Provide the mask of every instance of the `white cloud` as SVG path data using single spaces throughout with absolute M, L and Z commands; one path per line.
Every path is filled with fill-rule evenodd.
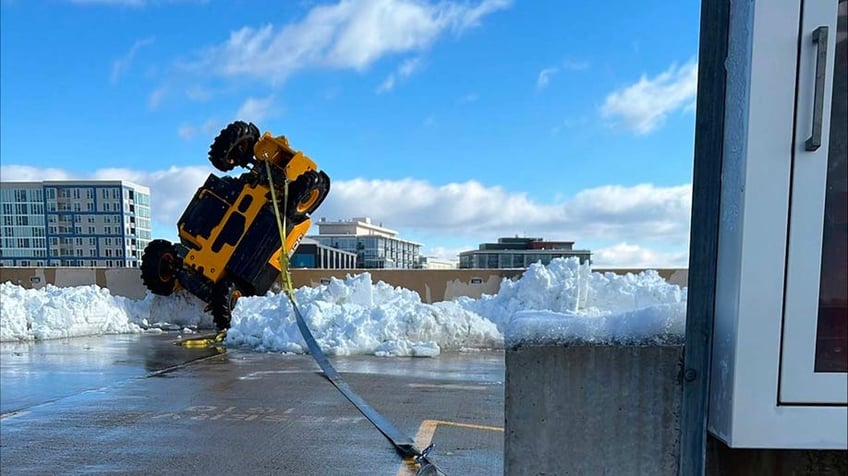
M 456 10 L 453 15 L 458 21 L 457 27 L 461 30 L 479 26 L 481 19 L 487 15 L 510 7 L 512 2 L 511 0 L 483 0 L 475 7 L 469 9 L 466 5 L 450 4 L 447 8 Z
M 322 68 L 363 70 L 382 57 L 393 54 L 424 51 L 446 32 L 458 34 L 478 25 L 483 17 L 498 10 L 508 8 L 511 2 L 504 0 L 482 0 L 474 4 L 442 1 L 437 3 L 418 0 L 342 0 L 334 4 L 313 6 L 301 21 L 280 26 L 269 24 L 259 27 L 244 27 L 231 33 L 228 40 L 203 51 L 197 60 L 183 65 L 187 70 L 205 74 L 213 72 L 226 76 L 250 76 L 273 82 L 280 82 L 296 71 L 307 68 Z
M 420 69 L 421 61 L 420 57 L 408 59 L 401 63 L 395 72 L 391 73 L 381 84 L 376 91 L 378 94 L 392 90 L 396 84 L 398 80 L 405 78 L 411 75 L 415 72 Z
M 116 84 L 120 78 L 121 75 L 127 71 L 135 56 L 140 49 L 153 43 L 155 39 L 154 37 L 150 37 L 138 40 L 137 40 L 132 46 L 126 55 L 119 59 L 114 61 L 112 67 L 110 78 L 111 84 Z
M 401 77 L 407 77 L 419 69 L 421 62 L 421 58 L 411 58 L 406 60 L 399 66 L 398 71 L 398 75 Z
M 593 251 L 593 265 L 597 267 L 613 268 L 617 267 L 626 268 L 675 268 L 688 267 L 688 252 L 683 250 L 677 251 L 661 251 L 623 242 L 612 246 Z
M 275 115 L 275 108 L 274 103 L 275 99 L 273 95 L 263 98 L 258 98 L 250 97 L 244 102 L 236 113 L 235 120 L 239 120 L 256 123 L 261 122 L 266 118 Z
M 209 100 L 213 94 L 211 90 L 202 86 L 198 85 L 194 85 L 187 88 L 185 92 L 187 98 L 193 101 L 201 102 Z
M 198 128 L 187 124 L 182 124 L 178 129 L 178 135 L 185 140 L 189 140 L 193 138 L 198 132 Z
M 423 244 L 420 252 L 422 256 L 433 257 L 446 260 L 458 260 L 458 257 L 461 252 L 476 249 L 477 245 L 476 243 L 471 243 L 466 246 L 452 247 L 444 247 L 440 246 L 430 247 Z
M 56 180 L 65 180 L 79 178 L 68 172 L 62 169 L 52 168 L 37 168 L 29 166 L 15 165 L 0 165 L 0 175 L 3 181 L 33 181 Z
M 429 255 L 452 259 L 458 251 L 476 248 L 476 244 L 505 236 L 538 236 L 550 240 L 574 240 L 577 248 L 591 248 L 593 243 L 619 243 L 613 246 L 593 250 L 596 264 L 607 266 L 685 266 L 688 249 L 691 200 L 691 185 L 660 187 L 648 184 L 633 186 L 612 185 L 583 190 L 572 197 L 560 198 L 556 203 L 540 203 L 530 199 L 525 193 L 510 192 L 498 186 L 487 186 L 475 181 L 437 185 L 417 179 L 383 180 L 354 179 L 333 181 L 330 194 L 316 214 L 316 218 L 345 219 L 356 216 L 368 216 L 407 237 L 427 237 L 424 247 Z M 102 169 L 86 175 L 74 174 L 58 169 L 45 169 L 16 165 L 2 165 L 0 173 L 4 180 L 89 179 L 126 179 L 152 188 L 152 219 L 157 226 L 176 235 L 176 222 L 196 190 L 213 170 L 210 166 L 175 167 L 149 172 L 127 169 Z
M 583 125 L 588 123 L 588 118 L 584 116 L 579 116 L 581 117 L 565 119 L 560 123 L 551 128 L 551 133 L 554 135 L 559 134 L 561 131 Z
M 581 61 L 575 60 L 567 59 L 562 62 L 562 68 L 573 71 L 582 71 L 588 69 L 590 65 L 587 61 Z
M 409 179 L 394 181 L 355 179 L 333 184 L 332 192 L 318 214 L 334 219 L 356 216 L 370 216 L 398 228 L 452 236 L 464 236 L 487 240 L 500 236 L 511 236 L 516 233 L 543 236 L 549 239 L 598 240 L 628 240 L 633 242 L 660 241 L 677 244 L 687 244 L 691 204 L 691 186 L 659 187 L 647 184 L 630 187 L 614 185 L 584 190 L 573 197 L 554 204 L 536 203 L 522 193 L 509 192 L 498 186 L 486 186 L 474 181 L 437 186 L 422 180 Z
M 166 95 L 168 91 L 167 86 L 163 86 L 156 89 L 149 95 L 148 100 L 148 105 L 151 110 L 157 109 Z
M 581 71 L 589 68 L 589 63 L 584 61 L 578 61 L 566 59 L 562 61 L 559 65 L 552 66 L 544 68 L 538 74 L 536 83 L 537 89 L 545 89 L 550 83 L 552 77 L 562 69 L 573 71 Z
M 559 69 L 555 67 L 549 67 L 541 70 L 538 75 L 537 80 L 537 89 L 543 89 L 549 85 L 550 79 Z
M 224 125 L 222 122 L 214 118 L 210 118 L 201 125 L 201 131 L 205 134 L 217 134 L 223 129 Z
M 657 76 L 649 80 L 644 74 L 638 82 L 610 93 L 606 98 L 600 112 L 604 118 L 620 119 L 627 128 L 638 134 L 647 134 L 661 125 L 669 114 L 679 110 L 690 110 L 694 108 L 697 85 L 697 64 L 694 59 L 681 66 L 673 65 Z
M 476 102 L 479 98 L 479 94 L 475 93 L 469 93 L 459 99 L 459 103 L 462 104 L 466 104 Z
M 221 121 L 214 118 L 210 118 L 201 125 L 199 126 L 195 126 L 188 124 L 181 125 L 178 129 L 178 135 L 185 140 L 190 140 L 199 134 L 202 134 L 209 137 L 210 143 L 212 139 L 212 136 L 217 134 L 218 131 L 222 128 Z
M 382 93 L 393 90 L 396 80 L 394 74 L 390 74 L 378 87 L 376 90 L 377 95 Z

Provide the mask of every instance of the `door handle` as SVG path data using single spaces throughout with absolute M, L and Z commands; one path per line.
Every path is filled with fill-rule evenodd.
M 828 26 L 820 26 L 813 31 L 812 40 L 816 45 L 816 62 L 812 130 L 811 136 L 806 140 L 805 145 L 806 151 L 815 151 L 820 148 L 821 144 L 822 123 L 823 119 L 824 95 L 826 76 L 828 30 Z

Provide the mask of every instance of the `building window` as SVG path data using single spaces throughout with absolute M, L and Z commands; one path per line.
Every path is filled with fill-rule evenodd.
M 499 261 L 498 259 L 498 255 L 493 253 L 491 254 L 486 255 L 486 268 L 498 268 Z

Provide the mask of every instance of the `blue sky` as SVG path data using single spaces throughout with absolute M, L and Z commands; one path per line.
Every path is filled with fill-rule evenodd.
M 608 266 L 685 266 L 687 262 L 698 38 L 699 1 L 583 2 L 513 0 L 434 1 L 416 0 L 265 1 L 89 0 L 1 0 L 0 179 L 123 178 L 149 186 L 153 193 L 154 236 L 175 239 L 177 218 L 207 174 L 214 172 L 207 158 L 209 144 L 220 129 L 236 118 L 253 121 L 264 131 L 285 135 L 333 178 L 332 192 L 316 215 L 332 220 L 364 215 L 423 245 L 424 254 L 449 258 L 502 236 L 522 235 L 576 241 L 575 247 L 594 250 L 596 264 Z

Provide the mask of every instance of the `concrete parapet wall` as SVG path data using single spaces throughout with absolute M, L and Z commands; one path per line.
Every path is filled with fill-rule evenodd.
M 683 346 L 593 346 L 523 345 L 506 349 L 506 355 L 504 471 L 509 475 L 618 475 L 633 474 L 672 475 L 678 472 L 681 389 L 679 378 L 683 355 Z
M 660 269 L 655 269 L 661 277 L 670 283 L 683 287 L 688 287 L 688 269 L 684 268 L 658 268 Z M 592 272 L 597 272 L 601 273 L 610 272 L 620 275 L 625 275 L 629 273 L 637 274 L 646 270 L 642 268 L 635 269 L 617 268 L 593 268 Z
M 523 270 L 492 270 L 488 269 L 472 270 L 461 269 L 431 270 L 364 270 L 360 269 L 346 270 L 298 269 L 291 271 L 294 287 L 318 285 L 332 277 L 340 279 L 366 272 L 370 274 L 373 282 L 382 281 L 393 286 L 397 286 L 416 291 L 424 303 L 429 303 L 449 300 L 462 296 L 478 298 L 485 294 L 497 294 L 503 278 L 521 277 Z
M 430 303 L 449 300 L 462 296 L 478 298 L 485 294 L 495 295 L 499 290 L 502 278 L 519 278 L 524 271 L 517 269 L 447 269 L 425 270 L 335 269 L 294 269 L 291 271 L 294 287 L 315 286 L 333 277 L 341 279 L 366 272 L 370 273 L 373 282 L 382 281 L 393 286 L 398 286 L 418 292 L 423 302 Z M 39 288 L 49 284 L 63 287 L 96 284 L 101 287 L 109 288 L 112 294 L 137 299 L 143 298 L 146 292 L 140 277 L 140 270 L 133 268 L 108 268 L 62 267 L 42 268 L 0 267 L 0 282 L 11 282 L 27 288 Z M 687 269 L 659 269 L 659 274 L 674 284 L 686 286 Z M 619 274 L 637 273 L 643 270 L 611 270 L 597 269 L 598 273 L 609 271 Z
M 29 268 L 17 267 L 0 267 L 0 282 L 11 282 L 26 288 L 41 288 L 49 284 L 61 287 L 67 287 L 96 284 L 102 287 L 106 287 L 106 268 L 64 267 Z M 122 274 L 136 274 L 137 285 L 141 285 L 139 271 L 135 269 L 121 268 L 115 268 Z M 137 286 L 134 282 L 131 286 Z
M 309 269 L 295 269 L 291 271 L 294 287 L 315 286 L 327 282 L 332 277 L 340 279 L 368 272 L 374 282 L 382 281 L 393 286 L 398 286 L 417 291 L 423 302 L 429 303 L 453 299 L 460 296 L 478 298 L 484 294 L 497 294 L 502 279 L 517 277 L 523 274 L 521 270 L 383 270 L 343 269 L 339 270 Z M 138 299 L 143 298 L 146 292 L 138 269 L 130 268 L 24 268 L 0 267 L 0 282 L 11 282 L 27 288 L 40 288 L 48 284 L 64 287 L 96 284 L 101 287 L 109 288 L 112 294 Z

